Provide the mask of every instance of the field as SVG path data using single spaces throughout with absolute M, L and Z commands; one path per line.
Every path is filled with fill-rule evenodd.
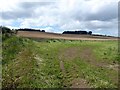
M 118 54 L 118 42 L 115 40 L 96 41 L 92 40 L 93 41 L 77 40 L 73 40 L 51 39 L 31 39 L 14 36 L 10 38 L 3 42 L 3 58 L 2 63 L 3 67 L 2 72 L 3 83 L 2 84 L 3 88 L 117 88 L 118 86 L 118 63 L 120 59 L 119 55 Z
M 73 34 L 60 34 L 56 33 L 44 32 L 39 32 L 25 31 L 18 31 L 17 35 L 19 36 L 26 37 L 39 38 L 37 39 L 42 38 L 51 39 L 49 38 L 54 39 L 58 39 L 73 40 L 117 40 L 119 39 L 115 37 L 101 36 L 87 35 L 79 35 L 75 34 L 77 35 Z

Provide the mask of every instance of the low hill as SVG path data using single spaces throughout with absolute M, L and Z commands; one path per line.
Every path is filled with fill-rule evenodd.
M 55 33 L 43 32 L 38 32 L 24 31 L 18 31 L 17 35 L 20 36 L 24 37 L 37 38 L 42 38 L 55 39 L 59 39 L 74 40 L 117 40 L 117 38 L 115 37 L 109 37 L 111 36 L 107 37 L 109 36 L 95 35 L 83 35 L 69 34 L 59 34 Z

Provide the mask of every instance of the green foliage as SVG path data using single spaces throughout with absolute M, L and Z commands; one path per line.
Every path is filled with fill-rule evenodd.
M 5 41 L 3 41 L 2 46 L 2 53 L 3 51 L 2 55 L 3 59 L 2 63 L 5 64 L 9 62 L 10 60 L 15 58 L 15 57 L 24 46 L 23 41 L 23 39 L 21 38 L 16 37 L 12 37 L 10 38 Z
M 35 69 L 36 63 L 34 60 L 32 51 L 29 47 L 31 46 L 32 42 L 29 41 L 29 40 L 21 38 L 22 37 L 18 37 L 12 36 L 14 37 L 11 37 L 6 40 L 2 43 L 2 48 L 3 46 L 2 51 L 2 75 L 3 81 L 2 86 L 5 88 L 15 88 L 19 86 L 20 85 L 24 86 L 24 83 L 28 83 L 23 80 L 29 81 L 28 80 L 28 78 L 30 82 L 34 80 L 32 80 L 30 81 L 30 78 L 27 77 L 27 75 L 32 73 L 34 67 Z M 23 74 L 24 76 L 24 77 L 22 76 Z M 20 78 L 22 79 L 19 79 Z

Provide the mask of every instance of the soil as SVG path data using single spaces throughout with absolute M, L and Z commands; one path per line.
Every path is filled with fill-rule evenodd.
M 72 81 L 72 85 L 71 88 L 90 88 L 86 82 L 86 80 L 81 78 L 77 78 Z
M 63 61 L 60 61 L 60 68 L 63 73 L 65 73 L 65 70 Z
M 70 47 L 72 48 L 63 49 L 65 50 L 60 51 L 59 55 L 59 59 L 66 60 L 72 60 L 77 57 L 79 56 L 79 49 L 75 47 Z

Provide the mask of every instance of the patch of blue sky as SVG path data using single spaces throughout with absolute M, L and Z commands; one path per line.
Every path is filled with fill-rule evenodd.
M 14 21 L 11 26 L 14 27 L 19 27 L 20 26 L 20 22 L 16 21 Z

